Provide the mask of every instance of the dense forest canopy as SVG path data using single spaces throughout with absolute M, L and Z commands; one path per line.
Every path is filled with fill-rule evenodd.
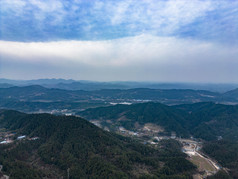
M 195 169 L 194 165 L 185 159 L 186 155 L 181 152 L 179 143 L 172 140 L 161 142 L 162 149 L 157 150 L 136 142 L 131 139 L 127 138 L 108 132 L 104 131 L 83 119 L 77 117 L 55 116 L 47 114 L 26 114 L 13 111 L 9 111 L 1 110 L 0 115 L 0 125 L 8 130 L 30 137 L 40 137 L 35 141 L 18 141 L 8 145 L 0 145 L 0 163 L 4 165 L 3 172 L 7 174 L 11 174 L 11 178 L 36 178 L 47 177 L 51 178 L 55 173 L 55 177 L 66 176 L 68 168 L 70 171 L 70 177 L 75 178 L 158 178 L 162 177 L 167 178 L 182 178 L 191 176 Z M 45 168 L 52 168 L 51 172 Z M 30 166 L 33 162 L 35 164 Z
M 197 138 L 201 138 L 205 140 L 216 140 L 220 136 L 227 139 L 234 140 L 238 140 L 238 106 L 227 105 L 217 104 L 209 102 L 191 104 L 187 104 L 175 106 L 168 106 L 158 103 L 149 103 L 145 103 L 130 105 L 119 105 L 107 107 L 93 108 L 77 113 L 89 120 L 93 119 L 97 119 L 102 121 L 110 119 L 119 125 L 123 126 L 130 130 L 135 130 L 135 124 L 138 123 L 142 125 L 148 123 L 153 123 L 162 126 L 168 132 L 176 132 L 178 136 L 186 137 L 193 136 Z M 126 120 L 120 120 L 123 116 Z

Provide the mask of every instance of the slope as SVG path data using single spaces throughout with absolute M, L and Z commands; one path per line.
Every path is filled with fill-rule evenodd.
M 152 177 L 157 178 L 161 176 L 179 178 L 185 176 L 189 176 L 195 167 L 185 159 L 185 155 L 181 153 L 179 144 L 174 141 L 170 141 L 160 144 L 163 146 L 159 151 L 135 142 L 128 138 L 123 137 L 104 131 L 83 119 L 75 117 L 57 116 L 46 114 L 26 114 L 13 111 L 0 110 L 0 126 L 12 131 L 16 131 L 16 136 L 22 134 L 27 136 L 26 140 L 21 141 L 17 140 L 13 143 L 8 145 L 0 146 L 0 161 L 4 167 L 4 172 L 8 174 L 11 173 L 11 178 L 53 178 L 66 177 L 68 170 L 71 178 L 135 178 L 144 177 L 148 178 Z M 40 140 L 27 140 L 37 136 Z
M 174 106 L 168 106 L 158 103 L 146 103 L 129 105 L 119 105 L 108 107 L 102 107 L 93 109 L 89 109 L 78 113 L 80 115 L 84 117 L 89 120 L 97 120 L 107 122 L 108 120 L 113 121 L 113 124 L 121 125 L 127 129 L 131 130 L 135 130 L 137 124 L 142 125 L 149 123 L 156 124 L 164 128 L 167 133 L 174 131 L 180 136 L 184 137 L 188 137 L 190 135 L 207 140 L 213 140 L 220 136 L 227 139 L 236 140 L 238 139 L 238 106 L 227 105 L 217 104 L 209 102 L 205 102 L 203 103 L 199 103 L 182 105 Z
M 188 132 L 185 127 L 188 124 L 183 115 L 176 110 L 171 107 L 159 103 L 155 103 L 149 102 L 151 103 L 143 103 L 131 105 L 119 105 L 107 107 L 103 107 L 90 109 L 77 113 L 89 120 L 96 119 L 103 121 L 111 120 L 115 123 L 124 127 L 130 130 L 135 130 L 137 124 L 142 125 L 148 123 L 153 123 L 158 125 L 164 127 L 166 131 L 170 133 L 173 131 L 179 134 L 184 137 L 188 137 Z M 186 113 L 183 114 L 186 115 Z

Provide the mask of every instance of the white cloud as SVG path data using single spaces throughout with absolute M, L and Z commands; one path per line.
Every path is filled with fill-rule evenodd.
M 47 1 L 31 0 L 30 3 L 35 6 L 39 8 L 42 11 L 47 13 L 56 11 L 60 11 L 61 10 L 63 6 L 61 1 L 55 0 L 53 0 L 49 1 L 51 2 Z
M 3 10 L 9 13 L 9 12 L 13 12 L 15 16 L 21 17 L 21 18 L 29 15 L 28 12 L 32 13 L 32 17 L 34 17 L 40 24 L 46 20 L 46 18 L 52 16 L 53 18 L 52 24 L 56 24 L 61 22 L 65 17 L 67 13 L 67 12 L 64 8 L 64 4 L 62 1 L 58 0 L 45 1 L 37 0 L 10 0 L 12 1 L 6 0 L 2 0 L 0 1 L 1 9 Z M 30 17 L 25 17 L 28 18 Z
M 150 0 L 144 1 L 130 0 L 125 1 L 111 2 L 105 1 L 102 7 L 101 6 L 103 14 L 100 14 L 100 16 L 107 14 L 108 18 L 112 25 L 118 25 L 120 24 L 127 25 L 127 27 L 132 27 L 143 28 L 152 31 L 169 34 L 172 33 L 179 28 L 194 21 L 197 18 L 205 16 L 207 12 L 214 10 L 218 7 L 219 3 L 214 3 L 210 0 L 195 0 L 191 1 L 185 0 L 170 0 L 166 1 Z
M 130 1 L 125 1 L 119 2 L 115 4 L 111 4 L 109 5 L 111 6 L 106 8 L 111 11 L 112 15 L 111 13 L 110 17 L 111 15 L 110 20 L 112 25 L 116 25 L 120 24 L 128 19 L 129 19 L 129 17 L 127 11 L 129 11 L 128 7 L 132 4 L 132 0 L 128 0 Z
M 13 11 L 15 14 L 16 15 L 22 15 L 24 12 L 24 8 L 26 4 L 27 4 L 25 0 L 10 0 L 12 1 L 5 0 L 1 0 L 0 3 L 0 9 L 3 13 L 3 11 L 8 12 L 9 12 Z
M 18 13 L 19 18 L 24 18 L 26 12 L 33 13 L 33 16 L 37 22 L 41 24 L 43 21 L 47 24 L 49 23 L 47 17 L 54 17 L 50 20 L 52 24 L 71 23 L 69 17 L 73 16 L 78 21 L 74 21 L 74 25 L 83 23 L 86 21 L 91 26 L 96 26 L 100 23 L 111 26 L 122 26 L 129 31 L 150 32 L 157 32 L 167 35 L 172 33 L 181 27 L 190 23 L 201 17 L 205 16 L 207 12 L 209 12 L 224 5 L 224 1 L 200 0 L 146 0 L 142 1 L 134 0 L 112 1 L 108 0 L 104 1 L 90 1 L 86 2 L 76 0 L 71 2 L 60 0 L 43 1 L 41 0 L 2 0 L 1 3 L 2 9 L 8 11 L 10 10 L 15 13 Z M 88 28 L 89 32 L 90 28 Z
M 230 48 L 216 44 L 198 41 L 181 39 L 173 37 L 157 37 L 149 35 L 138 36 L 113 40 L 101 41 L 69 41 L 29 43 L 17 42 L 0 41 L 0 51 L 2 64 L 10 63 L 18 68 L 16 64 L 25 64 L 25 66 L 31 65 L 36 67 L 39 64 L 49 66 L 48 73 L 41 69 L 35 71 L 35 75 L 39 77 L 43 74 L 47 74 L 49 77 L 56 73 L 60 77 L 66 77 L 77 78 L 79 71 L 82 77 L 93 80 L 144 80 L 167 81 L 212 81 L 216 82 L 233 81 L 238 81 L 233 77 L 238 75 L 237 69 L 238 65 L 237 59 L 238 53 L 238 48 Z M 7 73 L 8 66 L 2 66 L 2 76 Z M 29 67 L 22 67 L 25 72 L 30 71 Z

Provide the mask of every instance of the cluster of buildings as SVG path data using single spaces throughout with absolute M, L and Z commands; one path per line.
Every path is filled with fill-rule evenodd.
M 38 137 L 34 137 L 30 138 L 25 135 L 20 135 L 22 136 L 15 137 L 16 133 L 6 132 L 1 132 L 0 135 L 0 145 L 3 144 L 8 144 L 12 143 L 17 140 L 25 140 L 23 139 L 32 140 L 36 140 L 40 138 Z
M 118 126 L 118 132 L 123 135 L 127 136 L 138 137 L 136 138 L 141 139 L 145 142 L 142 143 L 146 144 L 157 145 L 160 140 L 176 139 L 176 133 L 174 132 L 171 133 L 171 136 L 158 135 L 159 132 L 161 132 L 161 129 L 156 128 L 152 128 L 149 126 L 144 126 L 143 128 L 139 129 L 135 132 L 136 131 L 131 131 L 124 128 L 125 127 L 120 126 L 119 128 Z
M 15 134 L 16 133 L 5 132 L 1 132 L 0 135 L 0 144 L 8 144 L 13 142 L 13 138 Z

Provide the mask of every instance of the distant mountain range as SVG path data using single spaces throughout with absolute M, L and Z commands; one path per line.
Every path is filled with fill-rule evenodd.
M 82 80 L 78 81 L 70 79 L 69 80 L 61 79 L 49 79 L 27 80 L 18 80 L 0 79 L 0 87 L 3 86 L 9 85 L 14 86 L 23 86 L 36 85 L 40 85 L 47 88 L 55 88 L 69 90 L 84 90 L 89 91 L 105 89 L 126 89 L 139 88 L 162 89 L 184 89 L 201 90 L 205 90 L 222 93 L 238 88 L 238 84 L 220 84 L 198 83 L 169 83 L 147 82 L 129 82 L 131 81 L 126 82 L 122 81 L 108 82 L 102 82 L 88 81 Z

